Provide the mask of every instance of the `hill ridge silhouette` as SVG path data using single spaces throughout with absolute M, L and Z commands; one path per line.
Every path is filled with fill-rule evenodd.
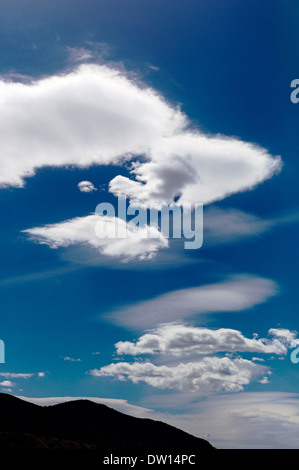
M 98 404 L 87 399 L 80 399 L 47 406 L 41 406 L 21 399 L 10 394 L 0 393 L 0 449 L 12 449 L 16 448 L 29 449 L 35 448 L 54 449 L 92 449 L 104 452 L 119 452 L 123 451 L 157 453 L 162 452 L 166 453 L 179 452 L 187 453 L 214 449 L 208 441 L 194 436 L 165 423 L 147 418 L 138 418 L 117 411 L 103 404 Z

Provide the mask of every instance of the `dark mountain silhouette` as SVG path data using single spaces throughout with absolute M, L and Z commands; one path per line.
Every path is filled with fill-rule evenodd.
M 0 449 L 86 449 L 104 452 L 106 456 L 110 453 L 118 455 L 125 451 L 123 455 L 171 453 L 180 453 L 189 454 L 214 449 L 206 440 L 198 438 L 167 424 L 149 419 L 136 418 L 116 411 L 104 405 L 94 403 L 88 400 L 79 400 L 46 407 L 36 405 L 25 401 L 8 394 L 0 393 Z

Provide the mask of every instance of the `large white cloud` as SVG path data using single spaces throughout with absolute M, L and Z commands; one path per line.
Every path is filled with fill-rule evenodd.
M 152 299 L 140 302 L 108 312 L 105 316 L 111 321 L 117 324 L 133 329 L 155 328 L 157 325 L 170 322 L 176 322 L 193 317 L 198 314 L 206 314 L 214 312 L 242 311 L 253 307 L 268 300 L 278 292 L 278 287 L 273 280 L 247 275 L 239 275 L 217 283 L 173 291 L 159 296 Z
M 126 261 L 133 259 L 151 259 L 160 248 L 164 248 L 168 246 L 168 241 L 155 226 L 145 226 L 137 228 L 134 224 L 115 217 L 103 216 L 93 214 L 88 216 L 71 219 L 60 223 L 47 225 L 40 227 L 36 227 L 24 230 L 31 238 L 41 244 L 48 244 L 51 248 L 66 247 L 73 245 L 86 245 L 92 247 L 105 256 Z M 114 236 L 117 227 L 120 230 L 125 230 L 126 234 L 126 238 L 119 238 Z
M 204 328 L 181 325 L 168 324 L 141 336 L 135 343 L 127 341 L 121 341 L 115 344 L 117 355 L 134 355 L 166 353 L 176 356 L 180 356 L 188 354 L 195 354 L 206 355 L 221 352 L 244 352 L 285 355 L 287 354 L 289 348 L 296 347 L 299 343 L 299 339 L 296 339 L 296 333 L 286 329 L 270 329 L 269 334 L 275 337 L 274 339 L 262 338 L 247 338 L 239 331 L 232 329 L 222 328 L 215 330 Z
M 110 191 L 128 196 L 134 201 L 147 204 L 151 201 L 170 202 L 176 195 L 181 195 L 180 201 L 205 203 L 224 198 L 230 194 L 250 189 L 273 175 L 281 166 L 280 158 L 275 158 L 259 147 L 239 140 L 220 136 L 207 136 L 196 130 L 191 130 L 187 117 L 178 109 L 167 103 L 155 90 L 141 86 L 117 71 L 104 66 L 92 65 L 82 65 L 75 71 L 34 81 L 29 84 L 0 81 L 0 94 L 5 98 L 0 108 L 0 186 L 23 186 L 25 177 L 32 176 L 38 168 L 45 166 L 60 166 L 73 165 L 84 167 L 94 164 L 113 164 L 142 155 L 147 159 L 134 166 L 133 171 L 137 181 L 119 176 L 110 182 Z
M 240 358 L 232 359 L 228 357 L 205 357 L 198 361 L 193 361 L 172 366 L 164 365 L 156 365 L 150 362 L 137 362 L 130 363 L 124 362 L 114 363 L 104 366 L 99 369 L 94 369 L 89 372 L 92 376 L 103 377 L 111 376 L 121 380 L 130 380 L 134 383 L 143 382 L 153 387 L 165 389 L 192 390 L 204 395 L 214 392 L 238 392 L 243 390 L 245 385 L 247 385 L 258 376 L 267 372 L 267 368 L 263 366 L 258 365 L 251 361 Z
M 42 79 L 31 84 L 0 82 L 4 102 L 0 108 L 0 185 L 22 186 L 24 177 L 34 175 L 35 169 L 46 165 L 57 166 L 67 165 L 88 166 L 92 164 L 101 164 L 116 163 L 122 156 L 145 153 L 151 145 L 165 134 L 170 136 L 177 129 L 184 125 L 185 117 L 179 112 L 171 108 L 152 90 L 139 88 L 131 81 L 116 71 L 103 66 L 85 65 L 73 72 Z
M 250 189 L 270 177 L 276 172 L 280 170 L 281 164 L 280 159 L 271 157 L 265 150 L 241 141 L 220 136 L 214 137 L 202 135 L 198 132 L 182 131 L 174 135 L 164 138 L 159 142 L 152 145 L 151 154 L 151 161 L 135 166 L 132 171 L 137 181 L 132 180 L 119 175 L 110 182 L 110 191 L 119 196 L 128 196 L 133 203 L 142 203 L 146 205 L 149 201 L 170 203 L 174 198 L 179 196 L 177 203 L 208 203 L 222 199 L 231 194 Z

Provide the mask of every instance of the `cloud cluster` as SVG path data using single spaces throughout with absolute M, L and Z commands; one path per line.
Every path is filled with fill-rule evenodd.
M 0 110 L 0 186 L 24 186 L 24 178 L 34 175 L 37 169 L 46 166 L 60 167 L 70 165 L 85 167 L 95 164 L 114 164 L 142 156 L 143 160 L 136 162 L 132 169 L 132 178 L 118 176 L 110 182 L 110 191 L 116 195 L 126 195 L 134 202 L 146 204 L 150 201 L 168 203 L 178 196 L 180 202 L 198 202 L 207 203 L 224 198 L 231 194 L 250 189 L 269 178 L 281 168 L 281 158 L 272 156 L 264 149 L 237 139 L 220 136 L 208 136 L 191 127 L 190 122 L 180 109 L 169 104 L 155 90 L 138 84 L 124 74 L 105 66 L 86 64 L 71 72 L 42 79 L 30 83 L 0 82 L 1 94 L 4 98 Z
M 6 379 L 0 382 L 0 386 L 3 387 L 3 391 L 8 392 L 12 392 L 14 387 L 16 387 L 18 384 L 9 379 L 25 379 L 25 380 L 29 379 L 33 377 L 37 377 L 41 378 L 45 377 L 46 373 L 47 372 L 29 373 L 20 373 L 4 372 L 0 372 L 0 377 L 4 377 L 2 378 Z
M 171 325 L 165 325 L 151 332 L 142 335 L 135 343 L 127 341 L 121 341 L 115 344 L 117 355 L 130 355 L 157 354 L 166 353 L 178 356 L 194 354 L 206 355 L 221 352 L 244 352 L 270 354 L 286 355 L 289 348 L 295 348 L 299 343 L 299 339 L 296 339 L 296 333 L 286 329 L 270 329 L 269 332 L 275 339 L 256 338 L 247 338 L 238 330 L 222 328 L 215 330 L 204 328 L 170 324 Z
M 131 363 L 123 362 L 115 363 L 105 366 L 100 369 L 91 370 L 90 374 L 95 376 L 102 377 L 112 376 L 120 380 L 131 380 L 134 384 L 142 381 L 153 387 L 164 389 L 190 390 L 205 394 L 212 392 L 235 392 L 242 391 L 245 385 L 248 385 L 252 379 L 267 370 L 264 366 L 260 366 L 250 361 L 240 358 L 232 359 L 228 357 L 215 357 L 205 357 L 198 361 L 183 363 L 173 366 L 162 365 L 158 366 L 150 362 L 137 362 Z
M 201 394 L 208 394 L 212 392 L 236 392 L 244 390 L 244 387 L 256 379 L 262 384 L 268 384 L 271 373 L 268 367 L 258 364 L 260 358 L 245 359 L 239 356 L 234 358 L 234 353 L 254 353 L 282 355 L 286 355 L 289 349 L 298 346 L 297 333 L 286 329 L 270 329 L 268 333 L 274 338 L 270 339 L 247 338 L 240 331 L 223 328 L 216 330 L 191 326 L 168 324 L 141 336 L 135 343 L 127 341 L 121 341 L 115 344 L 117 354 L 139 356 L 147 354 L 159 355 L 159 362 L 165 362 L 166 354 L 168 358 L 168 364 L 155 364 L 149 361 L 121 362 L 114 363 L 89 371 L 91 375 L 99 377 L 111 376 L 121 381 L 129 380 L 134 383 L 143 382 L 153 387 L 164 389 L 173 389 L 195 391 Z M 182 358 L 188 356 L 188 362 L 182 362 Z M 227 353 L 224 357 L 216 353 Z
M 107 257 L 119 259 L 125 261 L 136 259 L 142 260 L 147 259 L 152 259 L 158 250 L 168 246 L 168 241 L 155 226 L 147 226 L 141 227 L 137 230 L 134 224 L 116 217 L 102 216 L 95 214 L 87 216 L 71 219 L 60 223 L 47 225 L 24 230 L 23 232 L 29 234 L 32 239 L 41 244 L 47 244 L 52 248 L 67 247 L 73 245 L 83 245 L 91 247 Z M 116 228 L 126 232 L 126 238 L 119 238 L 114 236 Z
M 148 300 L 123 307 L 113 312 L 110 312 L 105 315 L 109 320 L 117 324 L 133 329 L 153 328 L 162 323 L 175 322 L 184 320 L 199 314 L 206 314 L 214 312 L 226 312 L 241 311 L 246 310 L 266 301 L 278 293 L 278 286 L 272 280 L 248 275 L 237 275 L 229 279 L 217 283 L 173 291 Z
M 132 76 L 104 65 L 84 64 L 71 72 L 31 81 L 0 81 L 0 95 L 4 98 L 0 110 L 0 186 L 23 187 L 27 177 L 34 175 L 37 169 L 47 166 L 58 167 L 74 166 L 84 168 L 94 165 L 122 165 L 133 160 L 130 177 L 118 175 L 109 183 L 109 191 L 115 195 L 129 198 L 131 204 L 147 206 L 151 203 L 203 203 L 207 204 L 232 194 L 251 189 L 281 170 L 281 158 L 270 155 L 266 150 L 247 142 L 219 135 L 206 135 L 194 128 L 184 113 L 176 106 L 171 105 L 155 90 L 142 84 Z M 122 258 L 124 253 L 128 253 L 125 260 L 136 259 L 152 259 L 159 248 L 168 246 L 161 236 L 157 242 L 145 240 L 121 240 L 114 243 L 96 242 L 92 233 L 83 236 L 79 233 L 92 223 L 92 215 L 49 226 L 32 228 L 27 230 L 35 239 L 52 247 L 86 244 L 97 248 L 102 255 Z M 80 191 L 87 193 L 97 190 L 91 181 L 82 181 L 77 185 Z M 259 221 L 246 218 L 242 221 L 248 234 Z M 234 214 L 230 214 L 232 219 L 229 223 L 234 224 Z M 80 58 L 86 52 L 79 49 Z

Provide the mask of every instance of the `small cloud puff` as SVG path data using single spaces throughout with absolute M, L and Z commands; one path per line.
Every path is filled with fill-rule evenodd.
M 78 187 L 81 192 L 89 193 L 93 192 L 97 190 L 95 187 L 92 182 L 88 181 L 82 181 L 78 183 Z
M 81 359 L 79 358 L 74 358 L 66 356 L 66 357 L 63 358 L 65 362 L 66 361 L 77 362 L 81 362 Z

